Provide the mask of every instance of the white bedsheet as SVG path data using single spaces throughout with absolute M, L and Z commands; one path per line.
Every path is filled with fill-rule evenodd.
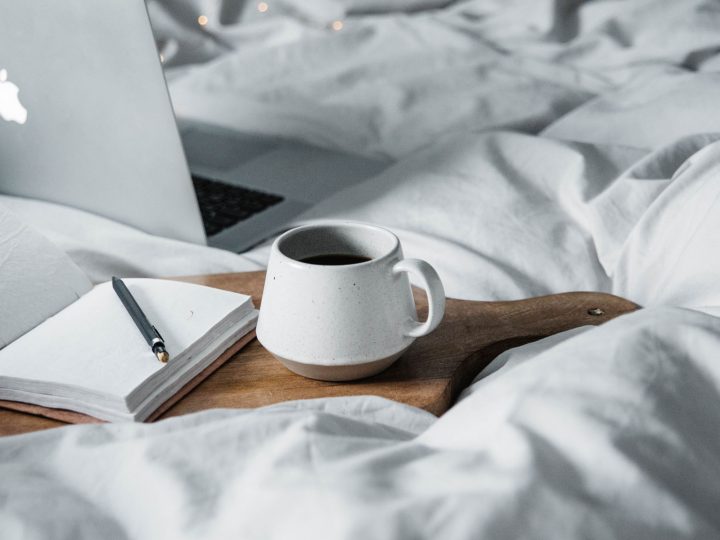
M 716 1 L 612 1 L 576 2 L 467 0 L 436 10 L 413 12 L 410 0 L 368 15 L 380 2 L 312 2 L 268 2 L 277 15 L 242 26 L 210 24 L 202 33 L 192 23 L 201 12 L 212 13 L 209 1 L 156 2 L 151 8 L 167 52 L 176 107 L 247 130 L 291 134 L 315 143 L 398 160 L 387 172 L 316 206 L 301 221 L 346 217 L 384 224 L 400 234 L 407 255 L 424 258 L 437 267 L 451 297 L 505 299 L 579 289 L 612 291 L 648 307 L 599 328 L 580 329 L 512 351 L 498 359 L 455 407 L 440 419 L 412 408 L 373 397 L 297 402 L 251 411 L 211 411 L 149 425 L 81 426 L 0 440 L 0 529 L 6 537 L 261 538 L 720 538 L 720 342 L 720 139 L 719 10 Z M 111 275 L 162 275 L 254 269 L 265 263 L 266 247 L 241 256 L 153 237 L 97 217 L 44 203 L 1 197 L 0 202 L 46 234 L 98 282 Z M 345 28 L 335 34 L 324 25 L 343 18 Z M 277 16 L 281 6 L 298 8 L 291 15 Z
M 3 533 L 10 539 L 21 530 L 29 538 L 77 538 L 81 530 L 86 538 L 355 538 L 359 539 L 434 538 L 558 538 L 709 539 L 717 537 L 720 460 L 720 408 L 713 406 L 720 398 L 720 322 L 716 317 L 677 308 L 653 308 L 611 323 L 597 330 L 579 330 L 511 352 L 504 367 L 476 385 L 475 391 L 439 420 L 418 410 L 374 397 L 298 402 L 249 411 L 216 410 L 149 425 L 82 426 L 0 440 L 0 461 Z

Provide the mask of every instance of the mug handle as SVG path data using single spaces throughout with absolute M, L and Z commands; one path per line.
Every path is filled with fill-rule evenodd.
M 403 334 L 409 337 L 420 337 L 428 334 L 437 328 L 444 315 L 445 307 L 445 295 L 442 283 L 437 273 L 431 265 L 424 261 L 417 259 L 403 259 L 394 265 L 393 270 L 393 274 L 397 274 L 401 272 L 406 272 L 419 278 L 420 283 L 425 290 L 428 298 L 428 304 L 429 308 L 427 320 L 423 323 L 412 321 L 410 329 Z

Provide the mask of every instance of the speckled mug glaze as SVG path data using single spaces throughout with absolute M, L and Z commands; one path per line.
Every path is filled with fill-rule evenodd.
M 443 286 L 435 270 L 426 262 L 415 259 L 404 259 L 398 238 L 388 230 L 368 224 L 353 222 L 326 223 L 303 226 L 289 231 L 279 237 L 272 246 L 257 329 L 257 336 L 262 345 L 292 371 L 310 378 L 335 381 L 356 379 L 376 374 L 389 366 L 411 345 L 415 338 L 428 334 L 438 326 L 444 314 L 445 300 Z M 420 324 L 418 320 L 407 273 L 414 274 L 427 292 L 429 304 L 428 320 Z M 302 258 L 331 254 L 357 255 L 371 259 L 365 262 L 347 265 L 323 265 L 303 263 Z

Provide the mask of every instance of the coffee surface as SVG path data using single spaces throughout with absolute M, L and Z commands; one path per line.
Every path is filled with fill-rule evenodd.
M 300 261 L 308 264 L 323 265 L 330 265 L 334 266 L 339 265 L 351 265 L 366 262 L 371 260 L 371 258 L 359 255 L 345 254 L 327 254 L 325 255 L 317 255 L 300 259 Z

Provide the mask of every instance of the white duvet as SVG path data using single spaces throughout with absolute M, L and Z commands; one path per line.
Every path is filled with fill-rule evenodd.
M 606 290 L 647 307 L 598 328 L 580 328 L 509 352 L 497 359 L 456 406 L 439 419 L 416 409 L 373 397 L 296 402 L 248 411 L 210 411 L 149 425 L 77 426 L 0 440 L 0 536 L 10 538 L 578 538 L 720 538 L 720 135 L 720 7 L 715 1 L 476 1 L 457 2 L 269 1 L 268 18 L 248 10 L 244 25 L 214 23 L 215 3 L 168 0 L 150 6 L 166 58 L 177 112 L 200 116 L 245 130 L 289 134 L 322 145 L 396 160 L 385 173 L 317 205 L 301 221 L 346 217 L 380 223 L 399 233 L 407 255 L 428 259 L 438 270 L 450 296 L 478 299 L 507 299 L 572 290 Z M 161 275 L 250 270 L 264 265 L 266 247 L 241 256 L 154 237 L 88 214 L 39 202 L 2 197 L 1 202 L 65 250 L 97 282 L 111 275 Z M 201 33 L 193 22 L 203 12 L 212 20 Z M 344 21 L 340 32 L 327 28 L 335 19 Z

